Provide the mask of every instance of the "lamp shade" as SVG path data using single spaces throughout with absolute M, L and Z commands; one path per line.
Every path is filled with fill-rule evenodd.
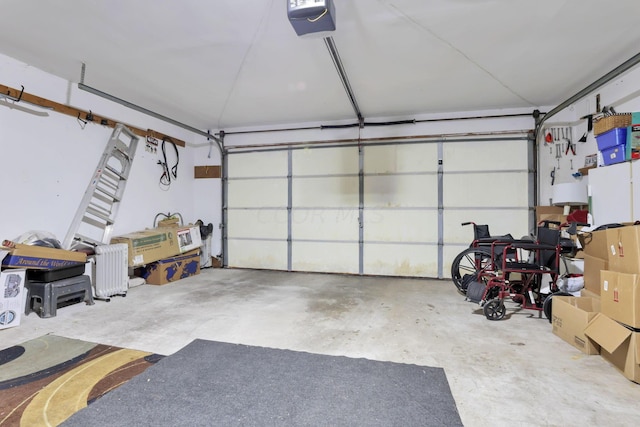
M 576 182 L 572 183 L 559 183 L 552 186 L 552 204 L 555 205 L 565 206 L 570 205 L 586 205 L 588 202 L 587 190 L 586 185 L 580 182 Z

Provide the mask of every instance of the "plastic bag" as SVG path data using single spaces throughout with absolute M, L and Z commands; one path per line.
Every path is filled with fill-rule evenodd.
M 37 246 L 61 249 L 61 242 L 57 239 L 55 235 L 49 232 L 40 230 L 31 230 L 25 233 L 24 233 L 12 240 L 14 243 Z

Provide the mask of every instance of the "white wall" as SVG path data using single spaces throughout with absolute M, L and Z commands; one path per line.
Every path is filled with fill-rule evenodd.
M 76 118 L 50 111 L 46 117 L 27 113 L 23 109 L 31 110 L 41 114 L 46 111 L 22 102 L 14 105 L 0 99 L 0 170 L 2 174 L 2 196 L 0 200 L 0 239 L 12 239 L 30 230 L 43 230 L 53 233 L 59 240 L 63 239 L 113 129 L 90 123 L 83 130 Z M 158 184 L 163 169 L 157 163 L 162 154 L 147 152 L 145 139 L 141 137 L 113 233 L 120 234 L 152 227 L 157 213 L 180 213 L 186 222 L 194 222 L 199 218 L 206 222 L 219 221 L 219 180 L 203 180 L 194 184 L 194 164 L 220 164 L 220 158 L 216 149 L 209 160 L 202 151 L 189 148 L 179 148 L 180 160 L 177 179 L 166 189 Z M 76 84 L 58 78 L 0 54 L 0 83 L 18 89 L 24 84 L 25 92 L 82 109 L 143 129 L 153 129 L 183 140 L 192 145 L 203 144 L 206 138 L 77 89 Z M 173 156 L 173 147 L 167 147 L 168 156 Z
M 588 181 L 588 177 L 576 178 L 572 176 L 579 168 L 584 166 L 585 156 L 598 153 L 596 140 L 592 132 L 587 136 L 587 141 L 583 143 L 578 141 L 587 130 L 587 120 L 580 119 L 585 116 L 596 112 L 596 95 L 600 94 L 600 107 L 613 106 L 618 113 L 640 111 L 640 66 L 632 70 L 627 72 L 583 99 L 578 101 L 544 123 L 545 128 L 570 126 L 573 130 L 573 140 L 576 145 L 576 155 L 566 155 L 563 149 L 561 159 L 556 159 L 556 154 L 553 148 L 539 141 L 540 148 L 539 167 L 539 184 L 540 204 L 544 205 L 548 204 L 552 194 L 550 173 L 556 167 L 555 178 L 555 183 L 565 183 L 578 181 Z M 542 136 L 546 132 L 541 132 Z

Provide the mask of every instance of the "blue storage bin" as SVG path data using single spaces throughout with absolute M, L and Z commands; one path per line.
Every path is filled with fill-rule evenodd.
M 626 144 L 627 134 L 627 130 L 626 126 L 621 128 L 615 128 L 597 136 L 596 137 L 597 145 L 599 150 L 603 151 L 608 148 Z
M 626 159 L 626 148 L 625 144 L 621 144 L 623 145 L 618 145 L 611 147 L 602 150 L 603 160 L 605 165 L 609 165 L 624 162 Z

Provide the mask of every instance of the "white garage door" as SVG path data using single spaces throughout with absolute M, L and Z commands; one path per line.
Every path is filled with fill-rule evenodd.
M 297 271 L 325 272 L 418 277 L 450 277 L 450 261 L 471 241 L 473 230 L 459 225 L 466 221 L 489 224 L 494 233 L 511 233 L 518 236 L 527 235 L 532 201 L 532 145 L 525 134 L 512 137 L 476 140 L 419 141 L 370 144 L 361 146 L 328 146 L 245 152 L 240 150 L 229 153 L 227 164 L 227 194 L 225 256 L 227 266 Z

